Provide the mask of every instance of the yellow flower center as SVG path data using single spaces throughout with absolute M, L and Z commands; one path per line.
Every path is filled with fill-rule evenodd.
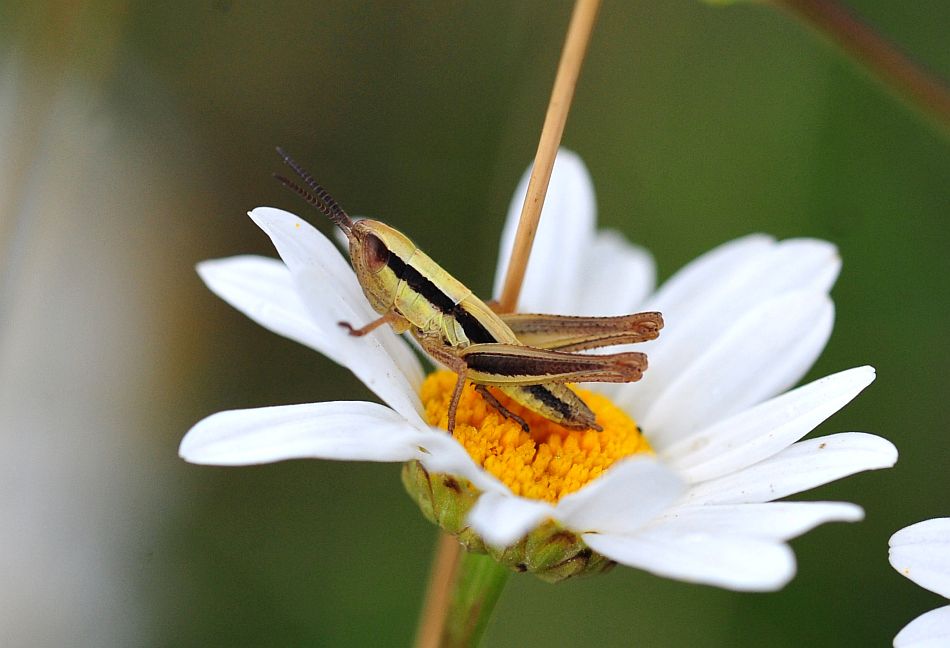
M 569 430 L 515 403 L 496 390 L 491 391 L 503 405 L 528 423 L 531 432 L 525 432 L 517 422 L 505 418 L 479 395 L 470 384 L 462 392 L 456 415 L 456 425 L 453 435 L 463 446 L 476 463 L 482 466 L 520 496 L 556 502 L 566 494 L 576 491 L 600 475 L 616 461 L 632 454 L 653 452 L 633 420 L 603 395 L 581 389 L 573 388 L 595 414 L 597 423 L 603 427 L 602 432 Z M 456 380 L 456 374 L 448 371 L 437 371 L 427 377 L 421 389 L 421 397 L 429 423 L 446 429 L 449 404 Z

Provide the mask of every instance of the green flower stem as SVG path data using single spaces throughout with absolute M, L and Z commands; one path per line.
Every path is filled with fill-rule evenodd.
M 508 568 L 494 560 L 490 556 L 463 551 L 459 564 L 450 606 L 445 623 L 441 645 L 450 648 L 470 648 L 478 644 L 497 601 L 512 572 Z

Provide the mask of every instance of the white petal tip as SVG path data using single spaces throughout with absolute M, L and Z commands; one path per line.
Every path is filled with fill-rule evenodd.
M 512 546 L 528 533 L 531 529 L 513 531 L 512 529 L 504 530 L 494 530 L 487 528 L 477 528 L 473 525 L 474 528 L 486 545 L 496 549 L 503 549 Z
M 899 456 L 898 450 L 894 444 L 885 438 L 862 432 L 851 432 L 849 433 L 840 433 L 827 438 L 839 437 L 853 443 L 851 456 L 845 459 L 845 463 L 849 463 L 854 467 L 850 474 L 862 471 L 889 468 L 895 465 Z M 817 452 L 821 452 L 825 448 L 825 443 L 819 443 L 816 447 Z M 819 441 L 820 438 L 812 441 Z
M 867 376 L 869 378 L 868 383 L 872 382 L 876 377 L 876 370 L 874 366 L 868 365 L 864 365 L 855 369 L 855 371 Z
M 714 581 L 707 583 L 736 591 L 753 592 L 772 592 L 781 590 L 794 578 L 797 572 L 797 563 L 793 552 L 787 544 L 774 545 L 776 555 L 767 568 L 751 569 L 747 574 L 737 570 L 734 575 L 724 577 L 721 582 Z
M 282 210 L 268 206 L 259 206 L 247 212 L 247 215 L 252 218 L 263 217 L 270 215 L 275 212 L 280 213 L 289 213 Z
M 946 538 L 950 545 L 950 517 L 944 517 L 925 520 L 908 526 L 894 533 L 890 538 L 889 546 L 894 547 L 905 545 L 931 542 L 936 538 Z
M 529 500 L 509 494 L 492 492 L 482 494 L 468 515 L 468 523 L 477 534 L 490 546 L 502 548 L 512 545 L 522 538 L 545 519 L 553 515 L 554 509 L 549 503 L 535 500 Z
M 232 466 L 250 465 L 266 462 L 243 458 L 235 457 L 233 452 L 227 440 L 222 440 L 213 435 L 207 434 L 204 422 L 200 422 L 187 432 L 180 443 L 178 453 L 180 458 L 192 464 L 207 465 Z
M 895 648 L 944 648 L 950 644 L 950 606 L 944 606 L 923 614 L 903 628 L 894 639 L 893 644 Z
M 535 528 L 540 522 L 540 520 L 529 523 L 521 524 L 499 525 L 488 525 L 481 521 L 477 522 L 470 519 L 471 527 L 486 544 L 497 549 L 503 549 L 512 546 L 523 538 Z
M 882 438 L 882 443 L 879 449 L 879 454 L 881 462 L 878 468 L 889 468 L 894 466 L 899 458 L 899 454 L 898 450 L 894 444 L 887 440 Z
M 262 229 L 269 234 L 280 228 L 293 228 L 298 229 L 304 226 L 310 226 L 307 222 L 295 214 L 276 208 L 266 207 L 258 207 L 248 212 L 248 216 Z
M 843 509 L 839 516 L 829 521 L 848 522 L 860 522 L 864 520 L 866 516 L 863 508 L 857 505 L 852 505 L 852 507 L 848 509 Z
M 225 270 L 238 259 L 247 258 L 243 256 L 236 256 L 217 259 L 210 259 L 199 262 L 195 265 L 196 272 L 203 281 L 209 285 Z
M 950 599 L 950 518 L 937 518 L 920 522 L 900 530 L 891 537 L 889 543 L 889 562 L 899 573 L 925 588 Z M 947 630 L 950 635 L 950 624 Z
M 195 266 L 196 273 L 204 280 L 207 281 L 206 278 L 209 272 L 213 272 L 214 260 L 203 260 L 205 261 L 198 262 Z
M 189 431 L 181 441 L 178 452 L 180 458 L 190 463 L 206 465 L 213 465 L 217 463 L 214 458 L 216 453 L 212 450 L 209 452 L 207 447 L 198 436 Z
M 773 592 L 782 590 L 795 576 L 798 571 L 793 557 L 789 562 L 769 574 L 759 574 L 747 577 L 743 574 L 737 574 L 733 577 L 724 577 L 720 579 L 707 581 L 697 580 L 699 584 L 709 585 L 740 592 Z

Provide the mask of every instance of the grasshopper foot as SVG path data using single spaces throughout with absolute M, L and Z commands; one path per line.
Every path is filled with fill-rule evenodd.
M 390 321 L 392 317 L 390 313 L 375 320 L 360 328 L 354 328 L 350 323 L 343 321 L 339 321 L 338 325 L 346 329 L 350 336 L 361 337 L 371 332 L 380 326 Z
M 355 328 L 348 322 L 340 321 L 336 323 L 346 330 L 352 336 L 360 336 L 364 334 L 360 330 Z

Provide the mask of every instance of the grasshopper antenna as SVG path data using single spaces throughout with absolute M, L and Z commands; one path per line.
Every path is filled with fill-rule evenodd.
M 283 160 L 306 184 L 313 192 L 307 190 L 282 175 L 274 173 L 274 177 L 285 186 L 296 193 L 327 216 L 349 237 L 354 222 L 332 197 L 327 190 L 318 183 L 313 177 L 288 155 L 284 151 L 280 146 L 275 149 Z

